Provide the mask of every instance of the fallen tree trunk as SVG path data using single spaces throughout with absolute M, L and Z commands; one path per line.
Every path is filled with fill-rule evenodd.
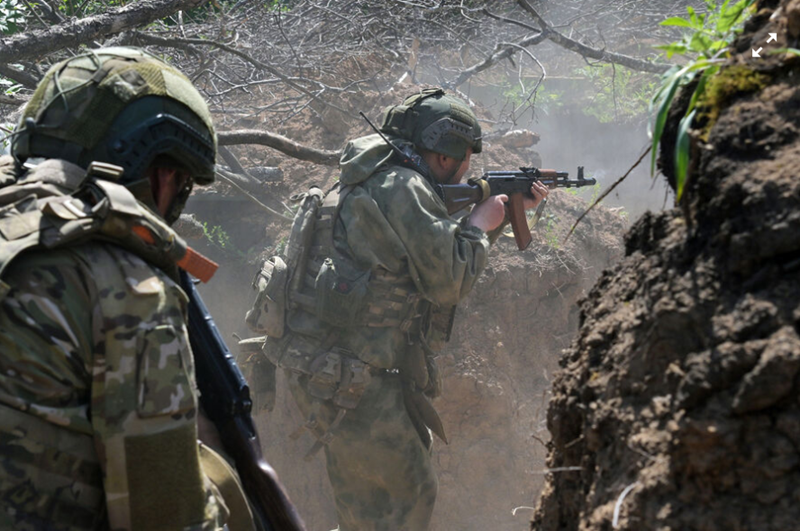
M 341 155 L 339 151 L 322 150 L 305 146 L 281 135 L 265 131 L 251 130 L 237 130 L 235 131 L 224 131 L 218 133 L 218 141 L 220 146 L 227 146 L 241 144 L 254 144 L 263 145 L 277 150 L 287 155 L 298 159 L 329 166 L 337 166 Z

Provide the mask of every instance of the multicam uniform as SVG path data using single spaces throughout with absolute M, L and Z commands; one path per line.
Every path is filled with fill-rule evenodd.
M 167 226 L 178 216 L 193 184 L 210 184 L 214 179 L 216 139 L 210 113 L 201 95 L 183 74 L 143 50 L 126 47 L 91 49 L 52 66 L 34 92 L 13 135 L 10 157 L 0 158 L 0 472 L 0 529 L 97 530 L 222 529 L 253 529 L 252 517 L 232 467 L 218 454 L 198 443 L 198 399 L 185 323 L 188 299 L 175 282 L 175 253 L 186 245 Z M 150 245 L 134 234 L 134 227 L 150 232 Z M 156 209 L 157 199 L 171 200 L 171 205 Z
M 440 383 L 434 356 L 448 334 L 453 308 L 471 289 L 485 266 L 490 240 L 482 230 L 453 221 L 427 179 L 412 169 L 394 164 L 392 150 L 377 134 L 351 141 L 342 157 L 339 194 L 332 192 L 320 207 L 303 280 L 289 288 L 286 335 L 279 339 L 268 337 L 263 351 L 272 362 L 286 369 L 292 395 L 309 421 L 307 425 L 324 448 L 341 531 L 390 530 L 427 530 L 437 491 L 437 481 L 430 462 L 431 440 L 427 426 L 445 436 L 427 397 L 439 395 Z M 259 298 L 247 318 L 252 324 L 259 319 Z M 286 257 L 292 270 L 292 239 Z M 266 277 L 255 282 L 263 288 Z M 332 219 L 336 220 L 331 242 Z
M 167 274 L 126 250 L 109 243 L 89 242 L 80 245 L 47 251 L 31 249 L 13 260 L 3 271 L 0 322 L 0 529 L 94 530 L 99 529 L 222 529 L 229 512 L 215 486 L 202 471 L 197 439 L 198 403 L 193 363 L 185 325 L 187 297 Z M 65 162 L 48 161 L 39 172 L 52 183 L 37 182 L 35 177 L 20 181 L 40 197 L 60 188 L 63 192 L 80 180 L 86 171 Z M 27 231 L 21 216 L 9 214 L 11 206 L 0 218 L 0 231 L 8 242 L 0 246 L 1 266 L 7 266 L 9 247 Z M 8 178 L 14 164 L 4 157 L 4 175 Z

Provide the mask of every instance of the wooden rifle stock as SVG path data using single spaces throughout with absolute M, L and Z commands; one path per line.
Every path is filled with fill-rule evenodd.
M 230 454 L 240 458 L 235 460 L 242 485 L 248 497 L 255 503 L 251 503 L 255 518 L 259 521 L 261 529 L 268 531 L 304 531 L 305 527 L 295 508 L 285 493 L 274 470 L 263 457 L 258 436 L 251 424 L 241 418 L 232 418 L 226 428 L 220 431 L 224 445 Z

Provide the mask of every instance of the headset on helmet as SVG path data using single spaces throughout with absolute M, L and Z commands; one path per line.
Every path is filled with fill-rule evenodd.
M 481 137 L 481 129 L 476 116 L 460 99 L 446 94 L 441 88 L 430 88 L 408 97 L 402 105 L 387 107 L 380 130 L 384 133 L 394 135 L 412 142 L 416 146 L 460 160 L 464 159 L 468 147 L 479 154 L 482 148 Z
M 216 151 L 216 137 L 208 108 L 201 95 L 184 75 L 157 58 L 139 49 L 127 47 L 115 47 L 94 50 L 53 65 L 37 88 L 25 109 L 11 146 L 11 154 L 21 163 L 30 158 L 60 158 L 86 168 L 94 161 L 113 164 L 124 169 L 120 182 L 131 190 L 138 199 L 152 206 L 149 184 L 143 172 L 158 156 L 168 156 L 196 182 L 206 184 L 213 182 Z M 166 216 L 170 222 L 176 219 L 191 189 L 191 180 Z

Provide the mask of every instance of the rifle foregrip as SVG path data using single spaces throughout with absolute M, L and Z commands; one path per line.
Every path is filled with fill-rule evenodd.
M 539 169 L 540 177 L 545 178 L 550 178 L 554 179 L 565 178 L 568 176 L 568 172 L 551 169 Z

